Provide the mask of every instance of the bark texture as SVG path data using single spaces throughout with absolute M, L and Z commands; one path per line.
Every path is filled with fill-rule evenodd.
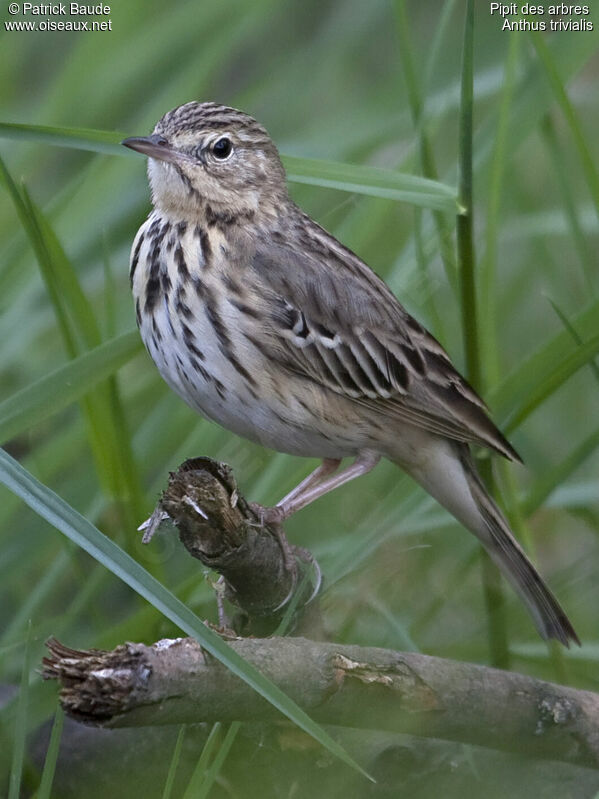
M 259 509 L 249 503 L 240 495 L 230 466 L 205 458 L 194 458 L 184 462 L 177 471 L 170 474 L 168 485 L 149 524 L 144 540 L 148 543 L 161 520 L 168 516 L 176 526 L 181 541 L 191 556 L 222 576 L 223 597 L 244 614 L 228 622 L 239 632 L 265 635 L 275 630 L 293 599 L 296 610 L 293 624 L 297 625 L 305 613 L 313 590 L 314 576 L 311 572 L 306 551 L 288 544 L 288 554 L 295 562 L 292 569 L 281 541 L 282 529 L 262 523 Z M 319 616 L 311 606 L 310 611 L 303 621 L 302 629 L 318 636 Z
M 342 731 L 371 731 L 362 737 L 408 735 L 429 739 L 427 747 L 439 747 L 439 740 L 473 744 L 490 749 L 599 769 L 599 695 L 500 670 L 423 655 L 317 641 L 323 634 L 318 601 L 307 603 L 313 592 L 307 576 L 300 573 L 308 553 L 281 543 L 282 530 L 262 523 L 260 509 L 249 504 L 239 493 L 230 468 L 204 457 L 187 461 L 173 474 L 143 537 L 147 542 L 166 516 L 174 522 L 188 553 L 222 575 L 225 596 L 240 610 L 244 621 L 220 630 L 232 648 L 274 682 L 314 719 Z M 201 648 L 194 639 L 162 640 L 151 646 L 129 643 L 109 651 L 76 651 L 52 639 L 43 666 L 43 677 L 60 681 L 62 706 L 74 720 L 111 729 L 188 723 L 244 721 L 249 725 L 271 724 L 269 729 L 297 733 L 277 710 Z M 267 637 L 281 621 L 291 602 L 296 617 L 284 619 L 309 637 Z M 298 555 L 299 580 L 290 566 L 289 552 Z M 240 631 L 261 637 L 237 637 Z
M 467 743 L 599 768 L 599 696 L 514 673 L 417 654 L 312 641 L 302 638 L 234 639 L 228 644 L 272 680 L 315 719 L 326 724 L 397 732 Z M 221 721 L 282 721 L 282 715 L 205 651 L 194 639 L 165 640 L 153 645 L 127 644 L 111 652 L 70 650 L 55 641 L 49 642 L 50 656 L 44 660 L 43 676 L 60 680 L 62 704 L 67 713 L 80 721 L 114 727 Z

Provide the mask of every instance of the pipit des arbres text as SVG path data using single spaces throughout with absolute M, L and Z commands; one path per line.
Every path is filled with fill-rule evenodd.
M 482 542 L 489 554 L 524 601 L 541 635 L 567 643 L 579 640 L 567 616 L 513 536 L 507 522 L 478 476 L 469 444 L 482 445 L 516 461 L 518 454 L 489 418 L 483 402 L 453 366 L 446 352 L 427 330 L 407 313 L 382 280 L 363 262 L 298 208 L 288 196 L 285 173 L 277 150 L 265 129 L 247 114 L 218 104 L 190 102 L 165 114 L 149 137 L 129 138 L 123 144 L 146 155 L 154 209 L 137 233 L 132 249 L 130 276 L 141 337 L 164 379 L 191 407 L 234 433 L 281 452 L 322 459 L 322 465 L 266 514 L 269 521 L 280 522 L 328 491 L 370 471 L 383 456 L 404 469 Z M 340 470 L 341 459 L 353 457 L 352 465 Z

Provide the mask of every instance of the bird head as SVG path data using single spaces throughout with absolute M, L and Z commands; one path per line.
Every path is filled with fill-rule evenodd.
M 250 116 L 238 110 L 209 102 L 205 103 L 190 102 L 164 114 L 149 137 L 134 137 L 123 140 L 124 145 L 149 157 L 148 172 L 154 205 L 164 212 L 186 219 L 202 214 L 207 204 L 218 211 L 232 216 L 265 210 L 265 206 L 274 208 L 287 198 L 285 173 L 277 150 L 265 129 Z

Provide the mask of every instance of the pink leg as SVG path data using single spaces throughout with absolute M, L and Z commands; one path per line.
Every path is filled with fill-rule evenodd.
M 304 550 L 290 545 L 284 533 L 282 525 L 283 521 L 321 496 L 351 480 L 372 470 L 380 460 L 380 455 L 369 450 L 361 453 L 351 465 L 338 474 L 334 474 L 340 463 L 340 459 L 327 459 L 274 507 L 266 508 L 255 503 L 251 506 L 261 519 L 261 524 L 269 524 L 278 541 L 282 551 L 286 568 L 292 578 L 292 586 L 288 595 L 279 607 L 283 607 L 289 600 L 293 594 L 297 585 L 298 573 L 296 554 L 305 561 Z M 311 562 L 316 574 L 316 585 L 309 602 L 315 597 L 321 587 L 321 571 L 316 561 L 310 556 L 307 560 Z
M 310 479 L 317 473 L 309 475 L 310 484 L 304 487 L 301 492 L 294 491 L 278 504 L 274 510 L 278 511 L 278 520 L 283 521 L 321 496 L 350 481 L 369 472 L 376 466 L 380 459 L 380 455 L 370 451 L 365 451 L 359 455 L 353 463 L 342 471 L 316 483 Z M 326 460 L 320 468 L 324 467 L 327 462 Z M 328 466 L 329 474 L 332 468 Z M 322 477 L 322 471 L 319 476 Z
M 277 507 L 283 506 L 301 495 L 307 490 L 338 469 L 341 459 L 332 459 L 328 458 L 323 460 L 322 464 L 311 473 L 290 492 L 282 499 L 277 503 Z

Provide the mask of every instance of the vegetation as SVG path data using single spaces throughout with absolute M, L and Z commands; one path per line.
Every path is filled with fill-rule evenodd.
M 599 319 L 597 123 L 598 18 L 593 32 L 501 33 L 501 20 L 476 3 L 471 59 L 464 32 L 467 4 L 340 0 L 277 3 L 273 0 L 158 3 L 129 0 L 111 7 L 112 31 L 90 33 L 4 32 L 1 97 L 0 288 L 1 391 L 0 518 L 0 681 L 21 687 L 0 709 L 0 780 L 10 782 L 10 797 L 50 794 L 62 720 L 58 714 L 47 758 L 32 756 L 25 736 L 56 714 L 56 685 L 41 684 L 38 667 L 50 634 L 75 647 L 112 647 L 126 640 L 150 642 L 186 631 L 225 656 L 199 619 L 217 620 L 213 590 L 171 535 L 160 535 L 145 549 L 135 528 L 150 514 L 170 469 L 199 453 L 231 464 L 247 498 L 272 504 L 314 467 L 314 463 L 264 451 L 195 416 L 163 383 L 137 337 L 127 275 L 129 247 L 150 205 L 143 160 L 117 143 L 126 135 L 144 135 L 168 109 L 191 99 L 216 100 L 244 109 L 265 124 L 285 157 L 294 199 L 373 267 L 479 385 L 497 421 L 523 456 L 526 468 L 494 462 L 495 487 L 519 536 L 568 611 L 584 647 L 560 652 L 540 641 L 518 600 L 481 562 L 478 543 L 390 463 L 319 501 L 287 524 L 289 537 L 316 554 L 326 579 L 322 603 L 329 640 L 415 651 L 479 663 L 491 663 L 596 691 L 598 662 L 599 474 Z M 191 734 L 175 731 L 154 786 L 159 795 L 228 796 L 365 794 L 367 781 L 330 752 L 372 770 L 371 744 L 355 736 L 333 734 L 299 716 L 292 704 L 235 659 L 233 667 L 325 745 L 314 744 L 296 730 L 216 725 L 203 740 L 185 780 L 176 769 Z M 97 794 L 127 795 L 140 786 L 140 774 L 131 769 Z M 102 772 L 116 775 L 120 768 L 117 750 Z M 473 74 L 473 107 L 468 103 L 470 70 Z

